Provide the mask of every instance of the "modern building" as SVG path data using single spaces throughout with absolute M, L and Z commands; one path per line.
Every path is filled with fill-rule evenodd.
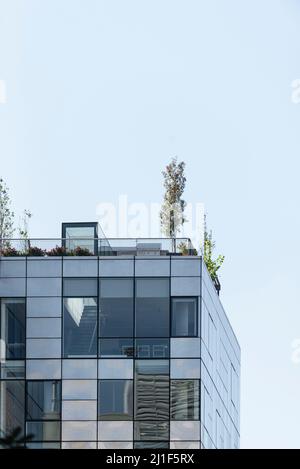
M 26 445 L 31 448 L 97 448 L 101 449 L 168 448 L 174 449 L 239 448 L 239 410 L 240 348 L 218 296 L 218 286 L 213 283 L 201 257 L 196 255 L 189 240 L 107 240 L 94 223 L 63 224 L 62 240 L 2 241 L 2 255 L 0 259 L 0 304 L 1 308 L 0 429 L 2 436 L 9 435 L 17 426 L 28 439 Z

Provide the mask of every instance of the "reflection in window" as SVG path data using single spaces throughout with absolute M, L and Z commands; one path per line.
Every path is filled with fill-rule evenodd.
M 1 342 L 0 355 L 2 359 L 8 359 L 17 360 L 25 358 L 25 299 L 1 299 Z
M 26 435 L 33 435 L 32 441 L 41 441 L 39 442 L 46 441 L 44 442 L 51 441 L 60 441 L 60 421 L 30 421 L 26 423 Z
M 164 441 L 163 442 L 153 441 L 141 441 L 139 442 L 135 442 L 134 445 L 134 449 L 168 449 L 169 447 L 169 446 L 168 442 Z
M 56 420 L 60 419 L 61 386 L 60 381 L 28 381 L 27 384 L 27 396 L 26 394 L 27 411 L 26 420 Z
M 135 365 L 135 420 L 169 420 L 169 362 L 166 360 L 136 360 Z
M 158 442 L 162 441 L 169 440 L 169 422 L 159 422 L 147 421 L 145 422 L 135 422 L 134 427 L 134 436 L 135 440 L 147 442 L 148 441 L 158 441 Z
M 119 339 L 115 338 L 116 339 L 100 339 L 99 344 L 100 356 L 104 358 L 111 358 L 109 357 L 118 358 L 133 358 L 134 354 L 133 340 L 124 338 Z
M 136 337 L 169 337 L 169 279 L 163 278 L 165 279 L 136 279 Z
M 98 418 L 102 420 L 131 420 L 133 416 L 133 387 L 132 380 L 100 380 L 99 383 L 98 414 L 99 414 Z
M 136 358 L 169 358 L 169 339 L 151 338 L 147 339 L 136 339 Z
M 99 335 L 102 337 L 133 337 L 133 279 L 101 279 L 99 285 L 99 292 L 100 297 L 99 302 Z
M 172 298 L 172 318 L 171 322 L 172 328 L 172 337 L 193 337 L 197 336 L 197 298 Z
M 199 380 L 171 380 L 171 419 L 176 420 L 199 420 Z
M 24 419 L 25 397 L 25 390 L 23 381 L 15 381 L 12 380 L 8 381 L 0 381 L 0 435 L 6 435 L 10 433 L 18 427 L 22 428 L 20 436 L 24 435 Z
M 64 357 L 85 357 L 96 356 L 97 352 L 97 298 L 64 298 L 63 325 L 63 343 Z
M 0 364 L 0 375 L 1 379 L 24 379 L 25 375 L 25 361 L 23 360 L 6 360 L 8 361 L 3 360 Z

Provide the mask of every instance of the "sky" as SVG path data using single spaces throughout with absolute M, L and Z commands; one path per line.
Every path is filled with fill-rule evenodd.
M 300 0 L 294 0 L 83 0 L 0 0 L 0 175 L 7 182 L 17 217 L 25 207 L 33 212 L 29 230 L 32 237 L 59 237 L 61 221 L 96 221 L 100 202 L 117 204 L 120 195 L 125 195 L 131 204 L 160 203 L 163 195 L 161 171 L 174 155 L 185 161 L 187 181 L 185 199 L 192 204 L 203 203 L 217 243 L 217 253 L 225 254 L 225 262 L 220 275 L 222 286 L 221 298 L 242 349 L 241 448 L 300 448 L 300 365 L 292 349 L 300 338 L 299 277 L 300 254 L 299 249 L 300 98 L 295 95 L 300 77 Z

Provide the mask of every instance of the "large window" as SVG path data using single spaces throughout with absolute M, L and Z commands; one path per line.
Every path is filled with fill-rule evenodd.
M 25 358 L 25 299 L 1 299 L 1 339 L 0 352 L 1 360 L 17 360 Z
M 98 405 L 98 416 L 99 420 L 131 420 L 133 417 L 133 387 L 132 380 L 99 380 Z
M 133 337 L 133 279 L 101 279 L 99 285 L 99 335 L 102 337 Z
M 172 328 L 172 337 L 194 337 L 198 335 L 197 306 L 197 298 L 186 298 L 172 298 L 171 324 Z
M 82 298 L 64 298 L 63 319 L 63 349 L 64 357 L 88 357 L 97 355 L 97 298 L 91 298 L 84 297 Z
M 136 279 L 136 337 L 169 337 L 169 279 L 150 279 Z
M 135 360 L 135 420 L 151 420 L 155 421 L 160 420 L 169 420 L 169 360 Z
M 26 420 L 60 420 L 61 387 L 60 381 L 27 381 L 26 404 Z
M 171 420 L 199 420 L 199 380 L 171 380 Z

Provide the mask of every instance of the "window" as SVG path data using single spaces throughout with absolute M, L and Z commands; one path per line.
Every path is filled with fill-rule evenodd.
M 26 403 L 27 407 L 26 418 L 28 420 L 56 420 L 60 419 L 61 386 L 60 381 L 55 380 L 55 381 L 27 381 Z
M 151 420 L 155 421 L 160 420 L 169 420 L 169 360 L 136 360 L 135 365 L 135 420 Z
M 133 387 L 132 380 L 99 380 L 98 417 L 101 420 L 131 420 L 133 416 Z
M 169 339 L 157 338 L 150 338 L 148 339 L 136 339 L 136 358 L 169 358 Z
M 194 337 L 198 335 L 197 316 L 197 298 L 172 298 L 172 337 Z
M 2 299 L 1 304 L 1 346 L 0 353 L 2 359 L 13 360 L 17 360 L 25 358 L 25 299 Z
M 75 249 L 79 247 L 83 249 L 87 249 L 92 254 L 97 254 L 97 223 L 62 223 L 62 231 L 63 245 L 67 250 L 71 250 Z
M 169 337 L 169 279 L 136 279 L 136 337 Z
M 101 279 L 99 285 L 99 335 L 102 337 L 133 337 L 133 279 Z
M 199 420 L 199 380 L 171 380 L 171 420 Z
M 133 339 L 129 339 L 123 338 L 119 339 L 100 339 L 99 342 L 100 357 L 105 358 L 109 358 L 113 357 L 120 358 L 124 358 L 128 357 L 129 358 L 134 356 L 134 352 Z
M 97 279 L 89 278 L 68 278 L 63 280 L 63 293 L 65 297 L 95 297 L 98 295 L 97 288 Z
M 97 355 L 97 298 L 64 298 L 63 321 L 63 347 L 64 357 L 88 357 Z
M 156 441 L 143 441 L 139 442 L 135 442 L 134 445 L 134 449 L 168 449 L 169 447 L 169 445 L 167 441 L 160 442 Z
M 145 422 L 135 422 L 134 427 L 134 436 L 135 440 L 143 442 L 147 444 L 146 442 L 153 441 L 158 441 L 156 442 L 165 441 L 169 441 L 169 422 L 160 422 L 162 421 L 155 422 L 147 421 Z
M 27 436 L 32 434 L 32 441 L 46 442 L 51 441 L 60 441 L 60 421 L 30 421 L 26 423 L 26 432 Z
M 6 435 L 10 433 L 18 427 L 22 430 L 20 436 L 23 436 L 24 432 L 24 416 L 25 400 L 25 396 L 24 381 L 16 381 L 11 380 L 7 381 L 0 381 L 0 435 Z

